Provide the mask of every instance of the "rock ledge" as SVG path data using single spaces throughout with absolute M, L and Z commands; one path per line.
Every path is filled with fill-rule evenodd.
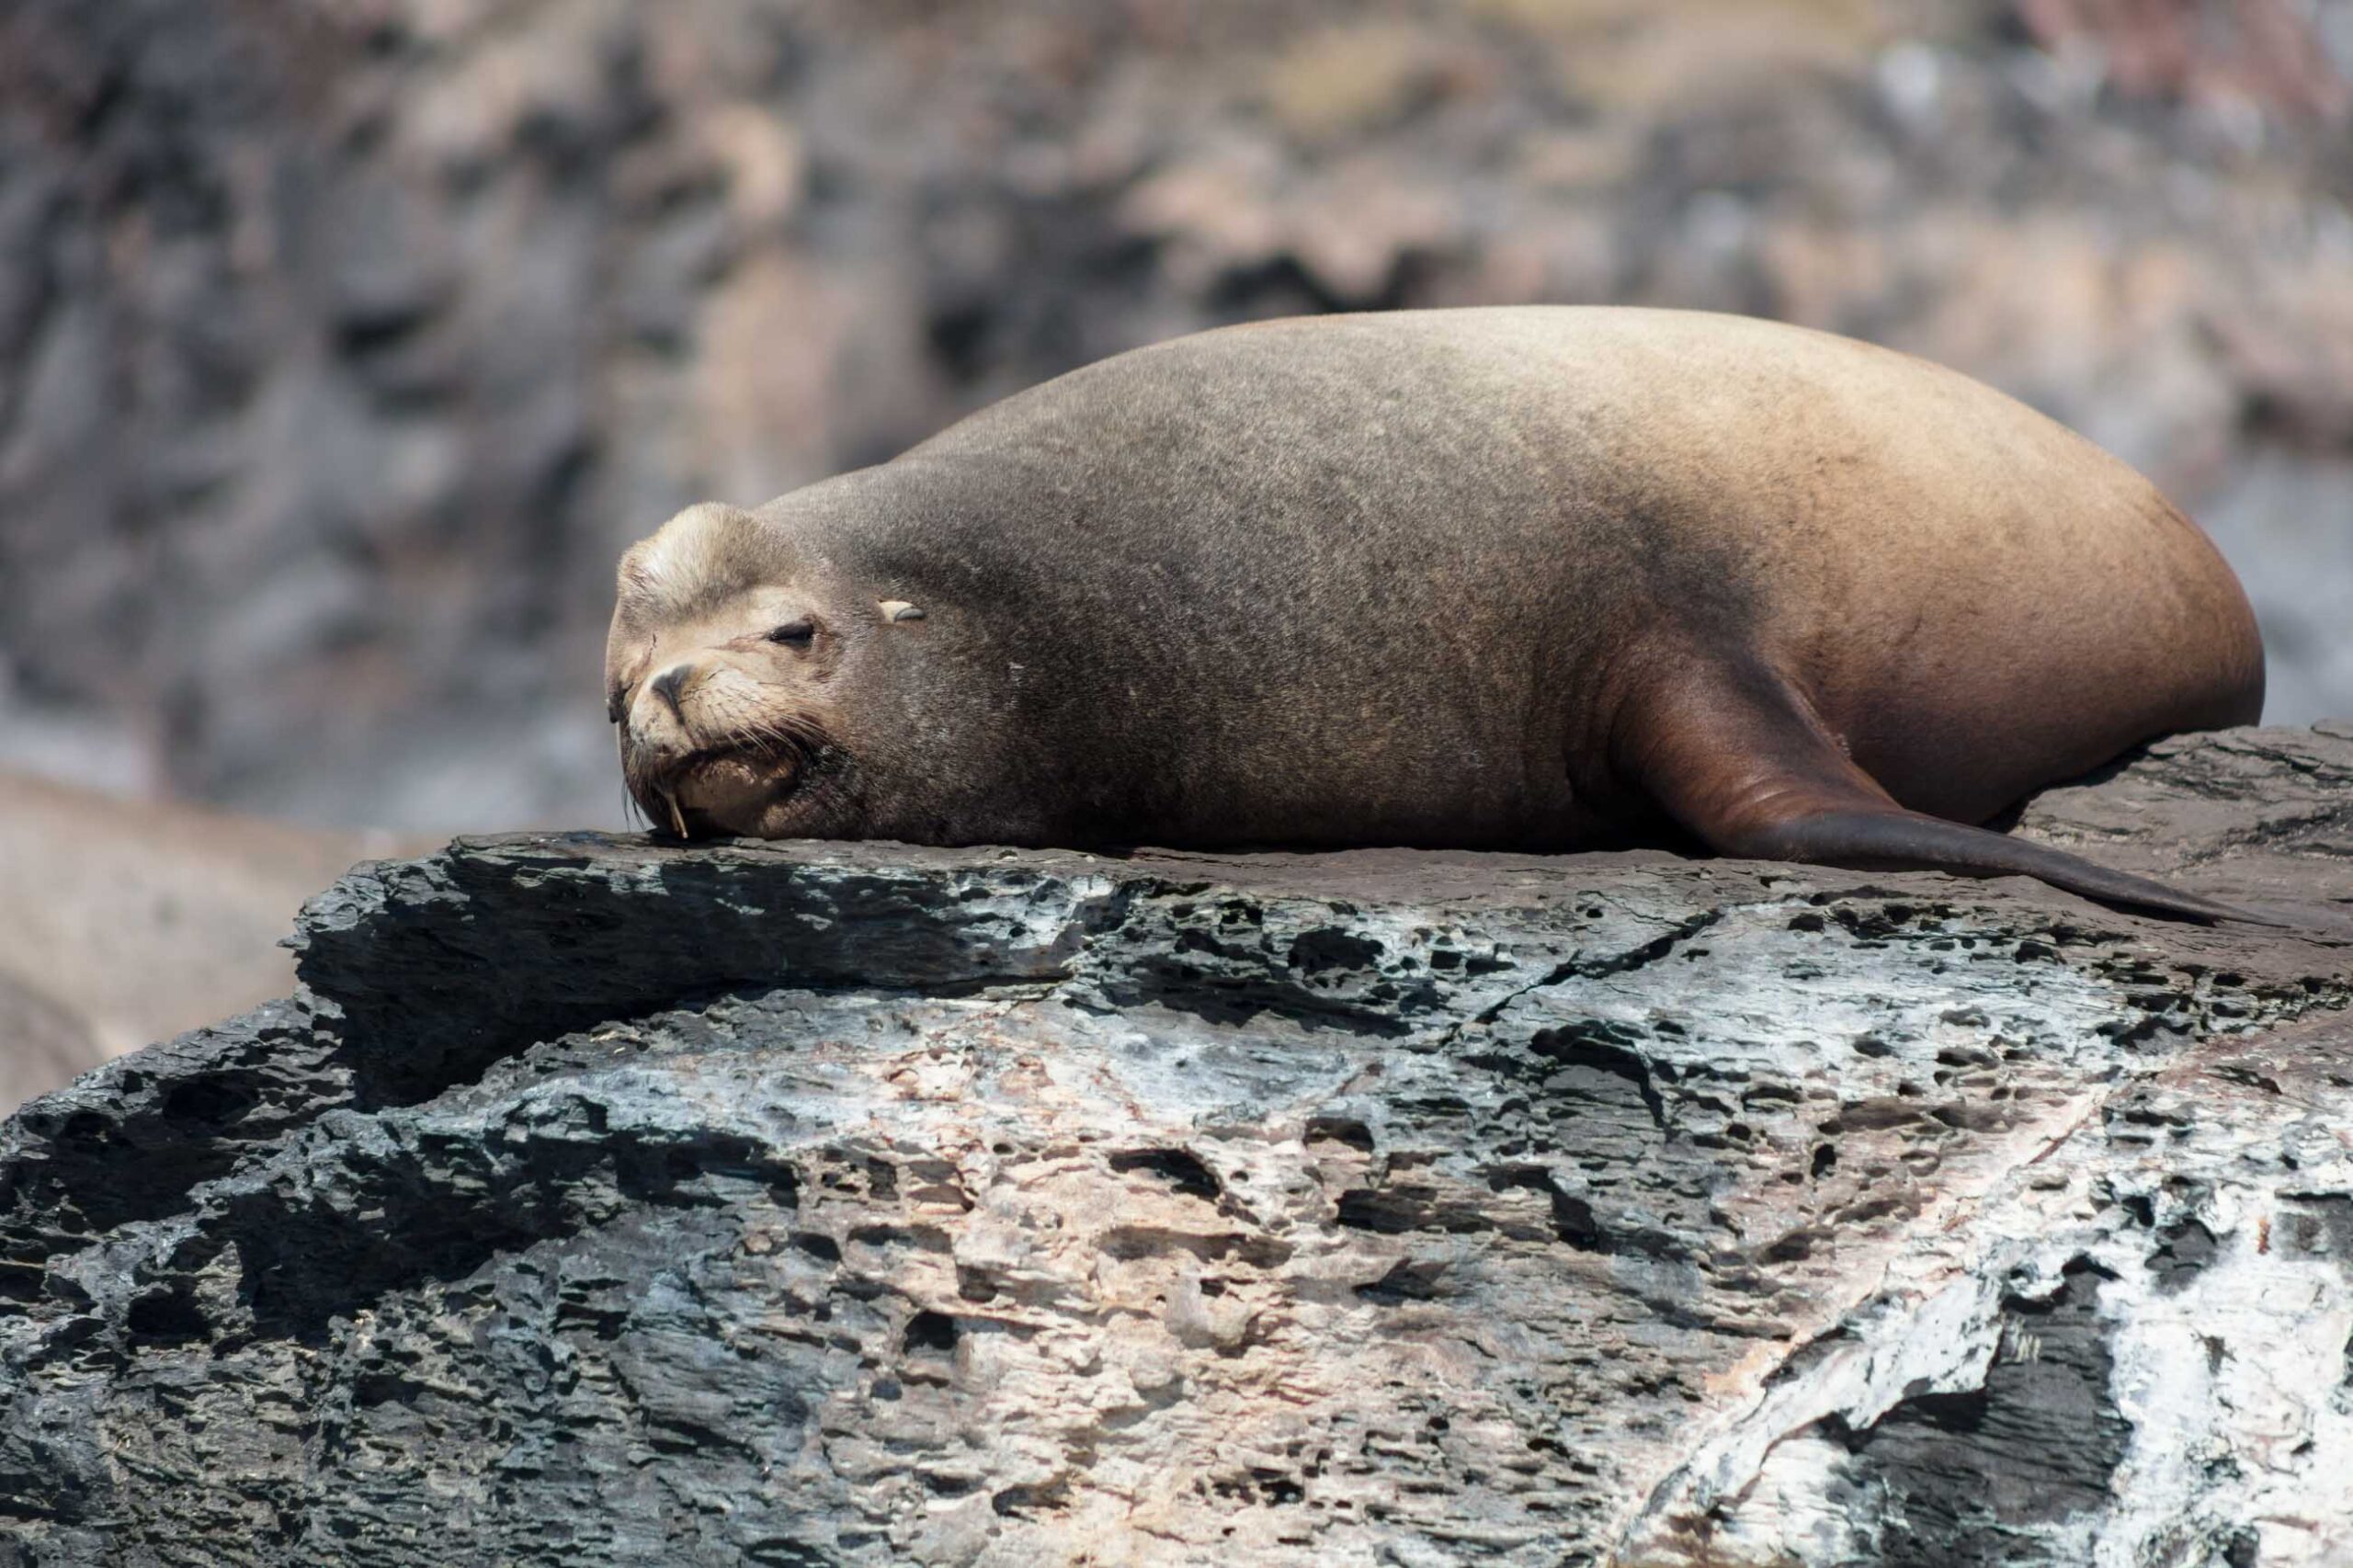
M 2041 797 L 2018 829 L 2300 918 L 2291 934 L 2136 919 L 2039 887 L 1632 855 L 1091 856 L 794 844 L 692 847 L 595 835 L 509 836 L 355 870 L 304 914 L 296 996 L 119 1062 L 24 1109 L 0 1135 L 0 1563 L 701 1563 L 2322 1564 L 2353 1552 L 2353 728 L 2168 741 L 2102 780 Z

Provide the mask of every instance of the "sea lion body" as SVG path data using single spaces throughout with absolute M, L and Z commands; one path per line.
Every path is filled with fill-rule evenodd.
M 1578 847 L 1677 822 L 1721 850 L 2052 876 L 2049 868 L 1970 861 L 2036 847 L 1960 827 L 2162 733 L 2251 722 L 2261 709 L 2262 648 L 2243 593 L 2207 538 L 2136 472 L 2051 420 L 1954 372 L 1850 340 L 1745 318 L 1633 309 L 1521 308 L 1302 319 L 1214 331 L 1102 361 L 983 410 L 895 460 L 805 488 L 748 513 L 707 506 L 685 514 L 625 560 L 608 672 L 640 799 L 680 828 L 957 843 Z M 789 712 L 801 737 L 783 752 L 745 746 L 729 714 Z M 746 628 L 786 614 L 811 619 L 808 643 L 750 643 Z

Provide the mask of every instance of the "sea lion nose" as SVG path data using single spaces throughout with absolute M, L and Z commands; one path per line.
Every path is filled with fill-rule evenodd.
M 681 705 L 683 693 L 693 674 L 692 666 L 687 663 L 672 666 L 653 678 L 649 688 L 668 705 L 673 715 L 683 722 L 684 716 Z

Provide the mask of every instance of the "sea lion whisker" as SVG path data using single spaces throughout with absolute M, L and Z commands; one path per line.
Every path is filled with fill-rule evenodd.
M 827 743 L 823 731 L 813 724 L 796 716 L 756 718 L 745 725 L 746 734 L 765 755 L 790 755 L 796 764 L 804 765 Z
M 626 724 L 617 723 L 613 726 L 621 769 L 624 796 L 624 824 L 644 824 L 646 820 L 639 807 L 635 792 L 637 783 Z

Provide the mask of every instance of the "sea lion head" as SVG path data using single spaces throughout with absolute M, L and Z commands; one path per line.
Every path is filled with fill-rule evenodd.
M 843 594 L 825 562 L 803 557 L 772 523 L 739 508 L 707 503 L 684 510 L 623 556 L 606 661 L 608 716 L 616 725 L 626 787 L 654 826 L 684 836 L 725 834 L 767 837 L 838 835 L 853 792 L 839 689 L 877 626 L 922 615 L 915 606 L 897 602 L 863 604 Z

